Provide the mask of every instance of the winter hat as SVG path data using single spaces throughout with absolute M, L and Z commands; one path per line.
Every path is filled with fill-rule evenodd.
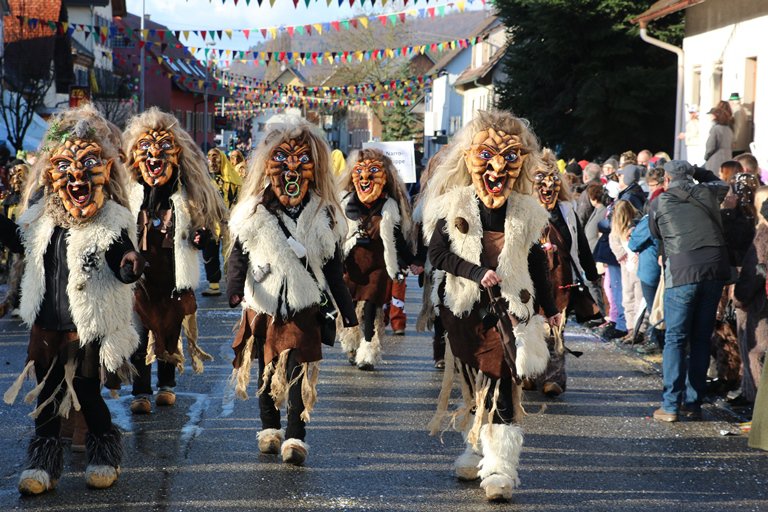
M 665 175 L 669 177 L 671 181 L 686 179 L 690 179 L 693 175 L 694 169 L 690 163 L 684 160 L 673 160 L 664 164 Z
M 578 163 L 575 162 L 568 164 L 565 169 L 565 172 L 571 174 L 578 176 L 582 176 L 582 168 Z
M 609 158 L 603 162 L 602 166 L 608 165 L 612 166 L 614 170 L 618 170 L 619 166 L 619 161 L 614 158 Z
M 632 164 L 628 164 L 623 168 L 618 171 L 619 175 L 622 176 L 623 183 L 628 187 L 638 182 L 640 178 L 641 174 L 641 170 L 639 166 Z

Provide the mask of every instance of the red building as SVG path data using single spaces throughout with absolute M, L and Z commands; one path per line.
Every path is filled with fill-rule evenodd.
M 167 27 L 146 19 L 144 29 L 151 31 L 144 46 L 145 52 L 145 108 L 155 106 L 164 111 L 173 113 L 179 121 L 182 127 L 192 135 L 198 144 L 204 146 L 204 119 L 206 90 L 208 98 L 208 126 L 207 147 L 213 147 L 215 103 L 228 93 L 225 88 L 217 87 L 211 72 L 186 49 L 169 30 L 161 40 L 155 31 L 159 30 L 168 31 Z M 113 20 L 119 29 L 112 35 L 112 41 L 114 56 L 114 65 L 116 72 L 132 78 L 132 82 L 138 87 L 140 80 L 141 41 L 140 36 L 140 17 L 132 14 Z

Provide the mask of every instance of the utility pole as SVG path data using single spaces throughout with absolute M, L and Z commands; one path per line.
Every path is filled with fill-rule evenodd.
M 204 152 L 208 152 L 208 134 L 209 130 L 208 121 L 208 90 L 209 68 L 209 62 L 206 58 L 205 67 L 204 96 L 204 107 L 203 130 L 203 141 L 202 145 Z
M 140 48 L 140 90 L 139 113 L 145 112 L 145 67 L 146 63 L 145 56 L 145 44 L 143 43 Z M 145 15 L 145 0 L 142 0 L 142 13 L 140 23 L 140 34 L 141 32 L 140 40 L 144 43 Z

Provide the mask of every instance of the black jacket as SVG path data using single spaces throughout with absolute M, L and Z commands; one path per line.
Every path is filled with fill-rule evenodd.
M 711 172 L 697 167 L 694 177 L 700 184 L 687 180 L 676 180 L 671 183 L 668 190 L 660 195 L 652 204 L 650 211 L 650 229 L 653 236 L 660 240 L 660 252 L 665 258 L 665 287 L 672 287 L 712 280 L 727 280 L 731 277 L 725 237 L 721 226 L 719 205 L 727 193 L 729 187 Z M 706 207 L 710 214 L 691 200 L 683 200 L 669 191 L 676 187 L 688 193 L 696 200 Z

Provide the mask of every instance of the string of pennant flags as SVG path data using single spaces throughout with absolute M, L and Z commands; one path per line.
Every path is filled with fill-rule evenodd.
M 280 34 L 285 33 L 290 37 L 308 35 L 345 31 L 362 28 L 367 30 L 373 23 L 378 23 L 385 27 L 405 23 L 408 18 L 420 19 L 442 17 L 457 10 L 462 13 L 465 9 L 467 2 L 471 3 L 475 0 L 458 0 L 449 3 L 422 8 L 415 8 L 389 13 L 362 16 L 326 22 L 295 25 L 286 25 L 238 29 L 231 28 L 217 29 L 172 30 L 151 28 L 137 29 L 127 27 L 111 22 L 105 25 L 92 25 L 49 20 L 25 16 L 16 16 L 22 24 L 27 24 L 30 28 L 47 27 L 61 34 L 79 32 L 84 33 L 86 38 L 91 36 L 98 37 L 103 44 L 111 36 L 122 34 L 148 41 L 162 42 L 170 40 L 172 35 L 179 41 L 184 40 L 188 41 L 192 35 L 206 41 L 223 41 L 225 37 L 231 40 L 234 35 L 243 35 L 247 41 L 251 35 L 261 34 L 264 39 L 277 39 Z
M 325 0 L 326 5 L 330 6 L 334 3 L 338 3 L 338 7 L 348 3 L 351 8 L 354 5 L 356 0 Z M 296 9 L 302 2 L 308 9 L 313 0 L 291 0 Z M 231 0 L 236 7 L 239 2 L 243 2 L 250 7 L 252 0 Z M 385 6 L 390 2 L 395 0 L 379 0 L 380 6 Z M 359 6 L 365 6 L 367 0 L 358 0 Z M 264 0 L 255 0 L 259 7 L 263 6 Z M 274 7 L 276 0 L 268 0 L 270 7 Z M 368 0 L 371 6 L 375 6 L 377 0 Z M 430 0 L 421 0 L 424 4 L 429 4 Z M 404 7 L 408 4 L 409 0 L 403 0 Z M 414 5 L 418 4 L 419 0 L 411 0 Z M 222 5 L 226 4 L 228 0 L 221 0 Z M 320 3 L 322 0 L 314 0 L 314 3 Z M 484 6 L 486 4 L 486 0 L 481 0 Z M 468 0 L 470 4 L 475 0 Z M 213 3 L 213 0 L 209 0 L 209 3 Z

